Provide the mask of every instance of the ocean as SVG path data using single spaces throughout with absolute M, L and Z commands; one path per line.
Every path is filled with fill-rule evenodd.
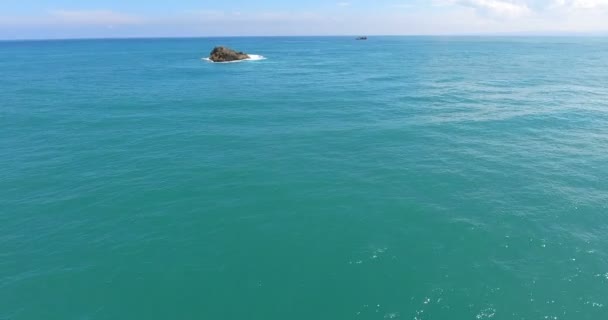
M 351 37 L 280 37 L 262 38 L 142 39 L 116 40 L 0 41 L 0 320 L 75 319 L 249 319 L 253 320 L 368 319 L 458 320 L 463 319 L 608 319 L 608 38 L 581 37 L 370 37 L 368 41 L 356 41 Z M 266 58 L 229 64 L 215 64 L 203 60 L 215 45 L 224 45 Z

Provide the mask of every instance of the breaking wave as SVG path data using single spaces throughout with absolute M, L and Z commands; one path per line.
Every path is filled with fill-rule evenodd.
M 263 56 L 261 55 L 248 54 L 249 58 L 247 59 L 234 61 L 222 62 L 215 62 L 218 63 L 236 63 L 246 61 L 256 61 L 263 60 L 267 59 Z M 213 63 L 215 63 L 212 61 L 208 58 L 203 58 L 203 60 Z

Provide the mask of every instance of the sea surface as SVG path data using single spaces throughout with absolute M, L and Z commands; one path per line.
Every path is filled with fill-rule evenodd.
M 367 42 L 348 37 L 156 39 L 0 42 L 0 320 L 176 319 L 234 320 L 389 319 L 428 320 L 526 319 L 608 320 L 608 38 L 442 37 L 371 37 Z M 262 60 L 217 65 L 203 60 L 216 44 L 263 56 Z

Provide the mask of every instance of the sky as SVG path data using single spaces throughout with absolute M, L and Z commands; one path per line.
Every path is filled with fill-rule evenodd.
M 608 0 L 364 0 L 281 0 L 233 0 L 229 1 L 193 0 L 86 0 L 0 0 L 0 39 L 108 38 L 141 37 L 241 36 L 326 35 L 444 35 L 467 34 L 608 34 Z

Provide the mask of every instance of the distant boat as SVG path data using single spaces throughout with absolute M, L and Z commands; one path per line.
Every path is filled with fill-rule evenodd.
M 362 37 L 357 37 L 356 40 L 368 40 L 368 37 L 366 36 L 360 36 Z

